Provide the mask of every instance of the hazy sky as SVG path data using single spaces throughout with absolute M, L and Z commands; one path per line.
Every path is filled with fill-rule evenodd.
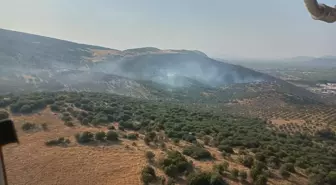
M 0 0 L 0 28 L 9 29 L 32 33 L 84 43 L 99 45 L 122 50 L 128 48 L 152 46 L 164 49 L 195 49 L 203 51 L 213 57 L 245 57 L 272 58 L 308 55 L 309 56 L 336 55 L 336 23 L 330 24 L 312 20 L 305 8 L 302 0 Z M 336 4 L 336 0 L 319 0 L 332 6 Z

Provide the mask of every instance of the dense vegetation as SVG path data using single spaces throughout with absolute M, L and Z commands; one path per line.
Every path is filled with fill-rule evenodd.
M 201 172 L 200 173 L 190 174 L 192 175 L 188 176 L 187 183 L 189 185 L 228 185 L 228 183 L 221 178 L 221 176 L 215 173 Z
M 204 159 L 211 159 L 212 157 L 210 152 L 203 148 L 195 146 L 189 146 L 183 149 L 183 154 L 187 155 L 195 159 L 199 159 L 197 160 Z
M 89 143 L 95 141 L 103 142 L 108 141 L 118 141 L 118 134 L 114 131 L 111 130 L 107 132 L 106 133 L 102 131 L 101 131 L 94 133 L 87 131 L 83 131 L 85 132 L 75 134 L 75 138 L 78 143 L 82 144 Z
M 150 166 L 146 166 L 142 169 L 141 174 L 141 178 L 142 182 L 146 185 L 150 183 L 155 182 L 157 179 L 157 177 L 154 169 Z
M 193 146 L 182 153 L 198 156 L 198 153 L 205 154 L 196 139 L 207 138 L 207 144 L 217 148 L 225 154 L 235 153 L 231 148 L 239 148 L 241 161 L 246 166 L 252 169 L 250 173 L 256 184 L 264 184 L 268 177 L 267 168 L 280 168 L 285 178 L 290 173 L 295 173 L 297 169 L 303 169 L 310 177 L 310 181 L 316 185 L 326 183 L 332 184 L 335 180 L 336 158 L 336 141 L 334 131 L 321 132 L 318 136 L 299 134 L 291 135 L 268 129 L 265 121 L 255 118 L 247 118 L 223 113 L 217 114 L 209 110 L 199 110 L 189 109 L 185 106 L 170 103 L 157 101 L 148 101 L 123 97 L 115 95 L 99 93 L 92 93 L 58 92 L 56 93 L 34 93 L 20 96 L 12 95 L 6 95 L 0 99 L 7 98 L 3 108 L 9 106 L 12 113 L 28 113 L 37 111 L 49 105 L 53 111 L 59 112 L 67 120 L 75 120 L 86 126 L 109 125 L 110 122 L 119 122 L 120 127 L 145 133 L 150 142 L 156 140 L 152 133 L 163 130 L 167 136 L 175 141 L 184 140 L 195 146 Z M 176 176 L 187 171 L 190 163 L 186 161 L 181 153 L 168 153 L 168 157 L 161 166 L 169 176 Z M 96 140 L 117 140 L 119 135 L 111 129 L 108 133 L 81 133 L 75 137 L 80 142 L 88 142 Z M 169 158 L 179 158 L 179 160 L 173 160 Z
M 167 157 L 164 158 L 159 161 L 159 164 L 165 173 L 170 177 L 178 177 L 176 176 L 187 174 L 192 171 L 193 166 L 192 165 L 180 152 L 176 151 L 170 151 L 167 153 Z

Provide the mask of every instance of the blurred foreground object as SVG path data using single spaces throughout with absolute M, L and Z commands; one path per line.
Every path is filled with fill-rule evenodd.
M 0 185 L 8 185 L 7 180 L 5 168 L 4 159 L 2 151 L 2 147 L 5 145 L 12 143 L 18 143 L 18 140 L 14 124 L 11 120 L 0 120 L 0 166 Z
M 318 20 L 329 23 L 332 23 L 336 21 L 336 5 L 335 7 L 331 7 L 324 4 L 320 4 L 316 1 L 318 0 L 304 0 L 306 7 L 314 20 Z

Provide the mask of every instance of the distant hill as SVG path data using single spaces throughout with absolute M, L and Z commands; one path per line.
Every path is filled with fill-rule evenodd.
M 241 65 L 252 68 L 257 69 L 281 68 L 288 68 L 292 67 L 305 68 L 336 68 L 336 56 L 329 56 L 315 57 L 303 56 L 300 56 L 296 57 L 282 59 L 272 60 L 258 60 L 254 59 L 250 60 L 249 59 L 243 60 L 231 60 L 230 63 L 235 64 Z M 223 59 L 222 59 L 218 59 L 216 60 L 223 61 Z
M 286 59 L 285 59 L 281 62 L 284 62 L 290 65 L 290 64 L 292 65 L 308 67 L 318 67 L 316 68 L 323 67 L 336 67 L 336 56 L 326 56 L 316 57 L 312 57 L 300 56 L 302 57 L 297 57 Z
M 163 50 L 151 47 L 130 49 L 122 51 L 104 47 L 81 44 L 47 37 L 0 29 L 0 82 L 1 88 L 0 93 L 39 91 L 84 91 L 107 92 L 149 99 L 155 99 L 159 98 L 181 100 L 188 99 L 194 101 L 206 101 L 210 99 L 214 101 L 225 101 L 231 98 L 246 95 L 251 95 L 250 91 L 246 90 L 239 91 L 244 93 L 238 93 L 222 87 L 240 84 L 240 86 L 255 84 L 270 83 L 274 84 L 274 90 L 289 93 L 293 93 L 299 96 L 315 97 L 315 95 L 288 83 L 265 74 L 237 65 L 230 64 L 225 61 L 219 61 L 209 58 L 204 52 L 187 50 Z M 216 98 L 208 95 L 215 94 Z

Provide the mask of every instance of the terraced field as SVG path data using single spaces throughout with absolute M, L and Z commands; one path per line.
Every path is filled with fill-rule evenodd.
M 336 106 L 332 105 L 297 105 L 289 103 L 276 96 L 266 96 L 242 100 L 234 104 L 227 105 L 229 111 L 236 114 L 246 115 L 263 118 L 267 120 L 270 125 L 279 130 L 291 133 L 299 132 L 303 133 L 314 134 L 318 130 L 327 127 L 334 128 L 332 129 L 336 130 Z

